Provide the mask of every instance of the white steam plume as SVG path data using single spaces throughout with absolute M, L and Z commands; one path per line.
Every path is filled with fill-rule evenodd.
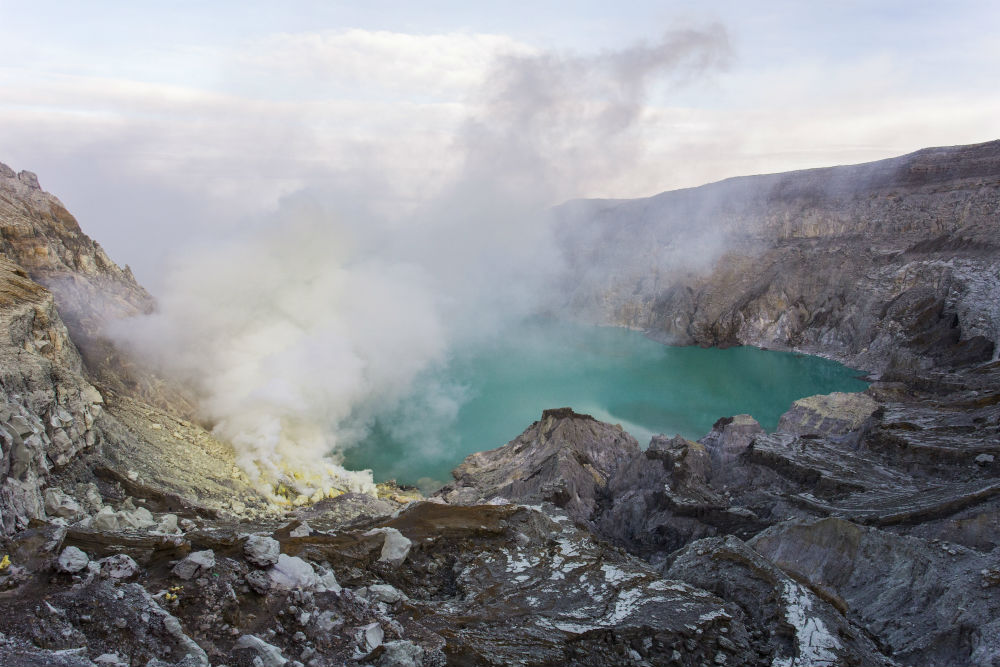
M 633 131 L 648 85 L 662 75 L 681 79 L 720 63 L 729 52 L 721 29 L 669 32 L 659 43 L 588 57 L 544 55 L 506 57 L 498 63 L 459 139 L 465 156 L 461 171 L 410 215 L 388 219 L 373 214 L 380 199 L 391 195 L 383 186 L 357 189 L 350 195 L 310 191 L 287 199 L 263 231 L 194 252 L 176 261 L 157 314 L 121 324 L 117 337 L 161 370 L 190 384 L 197 391 L 201 411 L 219 436 L 234 444 L 242 467 L 268 493 L 280 483 L 296 491 L 300 500 L 346 489 L 372 491 L 371 473 L 350 473 L 338 465 L 341 450 L 358 439 L 373 416 L 398 404 L 418 375 L 445 361 L 453 344 L 477 336 L 493 335 L 546 305 L 562 264 L 543 210 L 602 177 L 640 150 Z M 442 388 L 442 397 L 424 401 L 440 412 L 431 419 L 454 418 L 455 397 Z M 359 165 L 359 173 L 378 174 L 377 165 Z

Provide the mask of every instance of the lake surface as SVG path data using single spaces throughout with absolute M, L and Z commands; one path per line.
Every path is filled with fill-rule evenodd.
M 400 405 L 379 415 L 367 438 L 346 452 L 345 465 L 351 469 L 373 469 L 377 482 L 391 479 L 428 488 L 451 479 L 450 472 L 468 454 L 505 445 L 540 417 L 542 410 L 567 406 L 607 422 L 620 424 L 645 447 L 653 434 L 681 435 L 692 440 L 704 436 L 718 418 L 743 413 L 751 414 L 769 431 L 794 400 L 810 395 L 840 391 L 862 391 L 869 385 L 858 377 L 861 373 L 832 361 L 816 357 L 745 347 L 714 349 L 663 346 L 634 331 L 617 328 L 538 324 L 527 327 L 516 338 L 459 351 L 445 368 L 427 374 Z

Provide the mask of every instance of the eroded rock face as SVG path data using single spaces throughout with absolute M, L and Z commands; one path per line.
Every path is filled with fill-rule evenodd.
M 895 663 L 884 655 L 863 630 L 844 618 L 840 599 L 828 597 L 824 599 L 737 538 L 730 536 L 723 538 L 710 538 L 693 542 L 674 555 L 672 564 L 664 573 L 667 578 L 683 580 L 706 589 L 726 600 L 737 604 L 745 616 L 755 650 L 765 663 L 773 665 L 821 665 L 834 664 L 891 665 Z
M 470 504 L 478 502 L 514 500 L 518 502 L 550 502 L 566 510 L 575 520 L 588 521 L 596 506 L 600 495 L 619 466 L 639 451 L 638 443 L 620 427 L 602 423 L 587 415 L 578 414 L 567 408 L 544 411 L 541 419 L 533 424 L 520 436 L 503 447 L 471 455 L 452 473 L 456 481 L 436 494 L 451 502 Z
M 754 550 L 817 591 L 843 602 L 847 617 L 881 640 L 901 663 L 991 665 L 1000 661 L 1000 600 L 982 574 L 1000 560 L 1000 548 L 986 554 L 956 544 L 938 543 L 898 535 L 832 518 L 817 521 L 784 523 L 764 531 L 749 542 Z
M 866 164 L 733 179 L 630 201 L 580 201 L 561 206 L 561 240 L 571 268 L 566 280 L 572 312 L 599 322 L 638 328 L 670 343 L 712 345 L 746 344 L 827 354 L 872 371 L 902 372 L 983 362 L 994 356 L 1000 336 L 1000 275 L 997 188 L 1000 183 L 1000 140 L 977 145 L 927 149 L 902 157 Z

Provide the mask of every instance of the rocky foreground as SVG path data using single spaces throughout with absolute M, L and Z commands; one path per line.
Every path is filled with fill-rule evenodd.
M 547 411 L 519 437 L 502 448 L 470 456 L 454 473 L 455 481 L 429 499 L 388 486 L 377 497 L 349 494 L 296 508 L 277 508 L 259 495 L 234 464 L 233 451 L 198 424 L 182 391 L 132 363 L 103 338 L 102 322 L 154 307 L 128 271 L 115 266 L 32 174 L 0 167 L 0 527 L 0 664 L 7 665 L 606 665 L 1000 665 L 1000 362 L 996 361 L 1000 208 L 1000 143 L 929 151 L 873 165 L 745 179 L 705 187 L 723 209 L 679 205 L 702 190 L 662 194 L 663 210 L 647 203 L 577 204 L 581 208 L 641 208 L 646 214 L 578 217 L 605 239 L 593 252 L 626 253 L 633 236 L 646 248 L 670 246 L 671 210 L 716 217 L 743 234 L 719 262 L 678 275 L 637 265 L 649 280 L 636 285 L 631 269 L 579 276 L 578 311 L 684 342 L 761 344 L 820 352 L 856 363 L 879 378 L 867 392 L 802 398 L 769 434 L 749 415 L 724 417 L 698 442 L 658 435 L 645 449 L 621 429 L 565 408 Z

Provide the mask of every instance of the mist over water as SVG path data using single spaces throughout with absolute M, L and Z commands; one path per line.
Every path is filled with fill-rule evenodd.
M 414 383 L 412 391 L 397 407 L 377 416 L 375 429 L 346 453 L 348 468 L 373 468 L 377 480 L 395 479 L 429 489 L 450 480 L 450 471 L 469 453 L 498 447 L 515 438 L 547 409 L 567 406 L 607 422 L 620 424 L 644 446 L 658 433 L 696 439 L 706 434 L 720 417 L 749 413 L 766 429 L 774 430 L 780 416 L 797 398 L 836 391 L 863 391 L 867 386 L 856 371 L 829 360 L 797 354 L 742 347 L 715 349 L 664 346 L 634 331 L 537 320 L 527 324 L 512 337 L 460 349 L 450 363 Z M 441 387 L 444 376 L 460 399 L 453 419 L 442 419 L 427 402 L 427 386 Z
M 428 433 L 445 433 L 461 415 L 468 388 L 446 370 L 464 351 L 517 335 L 522 321 L 540 312 L 556 312 L 567 299 L 558 289 L 565 260 L 553 234 L 549 208 L 601 181 L 641 150 L 641 138 L 634 130 L 650 85 L 680 85 L 724 64 L 729 52 L 725 33 L 718 27 L 667 32 L 660 40 L 595 55 L 541 53 L 501 57 L 471 106 L 473 113 L 455 138 L 464 157 L 456 171 L 423 199 L 401 207 L 396 192 L 411 189 L 384 182 L 378 163 L 360 161 L 351 177 L 287 197 L 277 211 L 233 237 L 173 257 L 155 315 L 119 324 L 112 335 L 163 373 L 186 383 L 196 394 L 201 417 L 237 449 L 238 462 L 266 494 L 280 485 L 293 489 L 299 500 L 347 489 L 372 490 L 371 474 L 350 472 L 341 466 L 345 449 L 362 442 L 381 447 L 366 435 L 385 426 L 377 417 L 394 414 L 392 430 L 408 446 L 406 460 L 436 459 L 450 445 Z

